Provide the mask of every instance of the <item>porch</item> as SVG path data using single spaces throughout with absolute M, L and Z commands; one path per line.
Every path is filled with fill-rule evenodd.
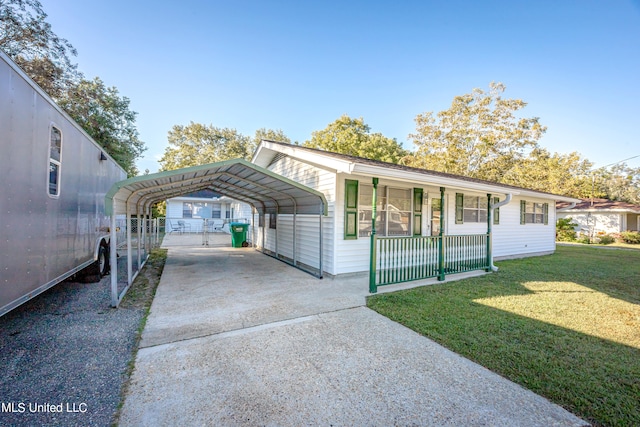
M 421 228 L 417 228 L 418 233 L 412 236 L 378 237 L 376 232 L 377 191 L 378 178 L 371 179 L 373 184 L 369 280 L 369 293 L 377 293 L 378 287 L 412 281 L 433 278 L 443 281 L 447 274 L 456 274 L 482 270 L 490 273 L 492 266 L 492 252 L 491 248 L 492 228 L 492 210 L 501 204 L 492 204 L 492 195 L 487 193 L 487 232 L 481 234 L 445 235 L 445 215 L 438 214 L 439 231 L 437 235 L 426 236 L 420 235 Z M 414 201 L 414 212 L 422 213 L 415 206 L 422 206 L 422 193 L 418 192 L 419 199 Z M 440 186 L 440 207 L 445 205 L 445 188 Z
M 444 279 L 446 275 L 462 273 L 479 270 L 490 271 L 491 267 L 490 248 L 490 234 L 469 235 L 418 236 L 410 237 L 372 237 L 374 248 L 370 273 L 370 293 L 376 293 L 378 286 L 388 285 L 437 277 L 439 281 Z

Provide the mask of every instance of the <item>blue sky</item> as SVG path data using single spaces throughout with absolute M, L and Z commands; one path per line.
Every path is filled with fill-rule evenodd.
M 454 96 L 469 93 L 474 88 L 487 89 L 491 81 L 503 82 L 507 87 L 504 97 L 523 99 L 528 104 L 521 115 L 538 118 L 549 129 L 539 143 L 554 153 L 577 151 L 600 167 L 640 153 L 640 0 L 374 1 L 222 1 L 40 0 L 55 33 L 69 40 L 80 53 L 75 59 L 88 79 L 97 76 L 131 100 L 131 109 L 138 112 L 137 123 L 140 136 L 149 148 L 137 168 L 154 172 L 167 145 L 167 132 L 175 125 L 186 125 L 191 121 L 236 129 L 249 137 L 259 128 L 282 129 L 292 140 L 302 142 L 343 114 L 363 118 L 372 130 L 396 139 L 412 150 L 407 135 L 415 131 L 415 115 L 448 108 Z M 640 168 L 640 157 L 627 163 Z

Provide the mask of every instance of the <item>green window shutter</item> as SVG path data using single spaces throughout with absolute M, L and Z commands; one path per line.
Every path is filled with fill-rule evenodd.
M 461 224 L 465 221 L 463 221 L 464 215 L 464 197 L 462 193 L 456 193 L 455 219 L 455 223 L 457 224 Z
M 497 208 L 493 210 L 493 224 L 499 224 L 500 218 L 500 208 Z M 493 200 L 493 205 L 494 205 L 498 204 L 500 200 L 498 197 L 494 197 Z
M 544 203 L 543 206 L 543 212 L 544 224 L 547 225 L 548 225 L 549 221 L 549 205 L 548 203 Z
M 413 222 L 414 220 L 413 229 L 413 236 L 420 236 L 422 233 L 422 215 L 423 193 L 423 188 L 413 188 L 414 195 L 413 200 L 414 200 L 413 211 Z
M 525 220 L 526 216 L 525 217 L 526 207 L 526 202 L 525 200 L 521 200 L 520 203 L 520 224 L 525 224 Z
M 358 180 L 345 180 L 345 213 L 344 236 L 344 240 L 357 239 L 358 231 L 358 214 L 357 210 L 358 206 Z

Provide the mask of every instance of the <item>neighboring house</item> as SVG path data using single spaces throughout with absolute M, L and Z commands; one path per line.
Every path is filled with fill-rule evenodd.
M 577 225 L 576 230 L 578 233 L 593 237 L 599 233 L 619 233 L 625 231 L 636 231 L 640 230 L 640 206 L 629 203 L 596 198 L 597 199 L 584 199 L 575 205 L 565 202 L 558 202 L 556 206 L 558 218 L 571 218 Z
M 223 196 L 210 190 L 202 190 L 182 196 L 166 199 L 166 232 L 202 232 L 206 220 L 210 231 L 229 231 L 228 223 L 233 221 L 246 222 L 250 221 L 252 213 L 250 205 Z
M 459 176 L 376 161 L 272 141 L 262 141 L 255 152 L 252 163 L 323 193 L 328 203 L 328 215 L 322 221 L 323 235 L 321 241 L 323 271 L 331 275 L 357 273 L 375 270 L 377 285 L 437 276 L 444 278 L 444 273 L 491 267 L 493 257 L 498 259 L 548 254 L 555 250 L 556 201 L 579 202 L 576 199 Z M 257 246 L 311 266 L 318 265 L 318 217 L 267 215 L 270 219 L 256 218 L 253 222 L 258 224 Z M 377 202 L 375 254 L 371 253 L 373 194 L 375 179 Z M 293 245 L 276 247 L 279 234 L 297 235 Z M 488 202 L 499 208 L 488 209 Z

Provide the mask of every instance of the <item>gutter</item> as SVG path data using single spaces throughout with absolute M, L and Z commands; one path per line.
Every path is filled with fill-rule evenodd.
M 505 198 L 506 199 L 496 204 L 491 206 L 492 211 L 492 218 L 494 214 L 494 210 L 503 206 L 511 202 L 512 198 L 512 193 L 509 193 L 505 194 Z M 494 265 L 493 249 L 491 252 L 491 256 L 490 267 L 493 272 L 497 272 L 499 269 L 498 267 Z M 492 240 L 493 235 L 489 236 Z M 492 246 L 492 241 L 491 244 Z

